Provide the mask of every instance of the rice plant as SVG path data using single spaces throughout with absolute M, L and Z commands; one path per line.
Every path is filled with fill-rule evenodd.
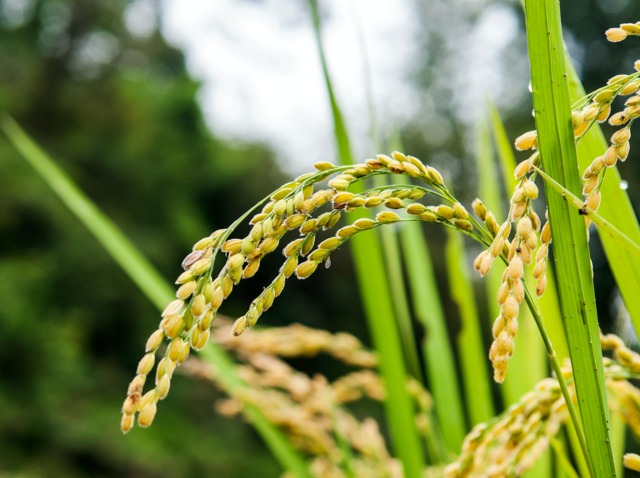
M 640 435 L 640 391 L 632 382 L 640 377 L 640 356 L 616 336 L 599 332 L 588 244 L 588 227 L 592 222 L 609 242 L 610 260 L 635 326 L 634 292 L 639 287 L 640 232 L 631 208 L 616 203 L 617 218 L 606 214 L 607 194 L 605 176 L 614 175 L 616 164 L 629 158 L 631 126 L 640 113 L 640 72 L 615 76 L 602 88 L 571 102 L 557 3 L 525 1 L 536 128 L 515 138 L 515 149 L 532 153 L 513 168 L 508 212 L 504 215 L 493 198 L 462 204 L 442 174 L 428 162 L 398 150 L 353 163 L 346 131 L 324 56 L 320 21 L 314 1 L 309 4 L 335 123 L 338 163 L 318 162 L 312 171 L 284 184 L 227 227 L 197 241 L 183 261 L 174 297 L 154 270 L 118 230 L 66 177 L 8 116 L 0 125 L 11 141 L 161 310 L 162 319 L 149 337 L 122 406 L 121 429 L 125 434 L 135 426 L 149 427 L 157 417 L 159 402 L 167 398 L 178 366 L 194 378 L 212 381 L 229 394 L 216 408 L 228 417 L 243 414 L 256 428 L 285 469 L 285 476 L 448 476 L 578 476 L 617 476 L 620 464 L 640 472 L 640 456 L 613 451 L 610 412 L 620 417 L 636 437 Z M 281 328 L 260 327 L 277 297 L 286 302 L 287 281 L 319 275 L 329 278 L 332 255 L 348 242 L 352 243 L 363 305 L 368 314 L 376 351 L 366 349 L 358 338 L 294 325 Z M 415 311 L 427 314 L 438 306 L 425 241 L 419 234 L 422 224 L 448 230 L 453 295 L 459 303 L 469 305 L 464 350 L 451 350 L 443 317 L 420 319 L 434 337 L 418 347 L 402 324 L 389 280 L 403 278 L 402 257 Z M 484 371 L 487 363 L 498 385 L 513 373 L 527 373 L 526 365 L 510 369 L 525 307 L 535 323 L 552 372 L 497 415 Z M 482 278 L 499 271 L 492 298 L 497 314 L 490 327 L 491 342 L 482 355 L 482 326 L 474 313 L 474 288 L 459 267 L 467 243 L 482 249 L 471 266 Z M 238 283 L 254 278 L 265 256 L 282 254 L 281 265 L 240 317 L 215 319 Z M 323 376 L 311 377 L 292 368 L 284 359 L 324 354 L 357 369 L 331 381 Z M 364 398 L 385 403 L 389 441 L 374 418 L 358 419 L 346 405 Z M 577 151 L 605 121 L 618 128 L 601 155 L 597 146 Z M 546 310 L 537 297 L 557 292 L 564 331 L 545 320 Z M 626 23 L 605 32 L 609 42 L 640 34 L 640 23 Z M 380 241 L 377 234 L 385 228 L 400 236 L 398 241 Z M 561 357 L 555 340 L 567 342 L 570 357 Z M 613 113 L 615 99 L 629 95 L 622 111 Z M 543 184 L 548 208 L 538 205 Z M 455 354 L 461 356 L 462 379 L 455 365 Z M 551 448 L 555 467 L 542 458 Z M 422 376 L 422 367 L 428 372 L 428 387 Z M 473 407 L 478 398 L 490 405 Z M 481 385 L 474 384 L 473 376 L 484 378 Z M 401 248 L 385 255 L 384 247 Z M 555 268 L 548 261 L 552 250 Z

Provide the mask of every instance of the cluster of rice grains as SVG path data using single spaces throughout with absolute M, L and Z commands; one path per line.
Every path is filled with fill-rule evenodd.
M 499 416 L 488 422 L 477 425 L 465 438 L 460 456 L 445 469 L 446 478 L 471 477 L 499 477 L 520 476 L 532 467 L 554 438 L 569 416 L 557 379 L 547 378 L 538 383 L 534 390 L 528 393 Z M 640 356 L 625 346 L 620 338 L 614 335 L 601 336 L 602 349 L 613 351 L 613 357 L 604 359 L 604 369 L 607 389 L 610 393 L 610 407 L 619 411 L 624 421 L 636 436 L 640 436 L 640 391 L 629 381 L 640 377 Z M 571 368 L 568 363 L 563 369 L 563 376 L 570 386 L 571 399 L 576 400 Z M 640 469 L 640 457 L 629 455 L 625 460 L 625 466 L 636 470 Z
M 630 147 L 631 127 L 633 123 L 640 115 L 640 74 L 636 72 L 630 75 L 620 74 L 609 79 L 606 86 L 594 92 L 577 105 L 573 112 L 574 133 L 577 139 L 583 136 L 593 121 L 603 122 L 608 120 L 610 126 L 619 127 L 612 135 L 610 139 L 610 146 L 603 155 L 595 158 L 583 173 L 583 195 L 585 199 L 585 205 L 594 211 L 598 209 L 601 199 L 600 188 L 605 175 L 606 169 L 615 166 L 618 161 L 625 161 L 629 154 Z M 630 35 L 640 35 L 640 24 L 625 23 L 616 28 L 609 29 L 606 34 L 609 41 L 618 42 L 623 40 Z M 620 96 L 630 96 L 626 101 L 622 110 L 610 115 L 613 101 Z M 640 59 L 634 63 L 635 70 L 640 72 Z M 586 222 L 588 226 L 591 220 L 585 215 Z
M 536 284 L 536 292 L 539 297 L 544 293 L 547 283 L 546 273 L 551 234 L 548 220 L 542 228 L 539 217 L 532 208 L 532 201 L 538 197 L 538 189 L 534 182 L 541 158 L 538 150 L 537 131 L 529 131 L 515 139 L 515 146 L 519 151 L 533 150 L 533 154 L 516 167 L 514 174 L 519 181 L 511 198 L 508 220 L 495 230 L 494 224 L 487 224 L 494 237 L 491 246 L 476 258 L 474 266 L 483 277 L 491 268 L 494 259 L 506 253 L 508 259 L 508 266 L 504 273 L 498 295 L 501 311 L 492 328 L 494 340 L 490 350 L 490 358 L 493 364 L 495 381 L 500 382 L 504 380 L 508 363 L 513 353 L 514 339 L 518 329 L 517 318 L 520 305 L 525 296 L 522 280 L 525 266 L 534 263 L 533 274 Z M 627 75 L 616 75 L 609 80 L 606 86 L 592 93 L 576 104 L 572 112 L 572 119 L 575 140 L 579 141 L 594 123 L 609 121 L 611 126 L 621 126 L 611 137 L 611 145 L 602 156 L 596 157 L 583 173 L 583 190 L 584 206 L 594 211 L 598 209 L 601 199 L 600 189 L 607 168 L 615 166 L 618 161 L 625 161 L 629 154 L 630 128 L 636 118 L 640 116 L 640 72 Z M 640 24 L 623 24 L 606 32 L 610 41 L 621 41 L 629 35 L 640 35 Z M 624 110 L 611 115 L 612 103 L 617 97 L 632 95 L 626 102 Z M 513 228 L 516 232 L 510 242 L 509 236 Z M 586 225 L 590 225 L 590 218 L 585 214 Z M 640 60 L 635 65 L 636 70 L 640 70 Z M 475 212 L 481 217 L 482 208 Z
M 157 402 L 167 397 L 173 372 L 188 356 L 191 349 L 198 350 L 209 341 L 211 325 L 221 305 L 240 281 L 255 275 L 263 258 L 281 246 L 285 259 L 276 276 L 251 303 L 245 315 L 237 319 L 231 329 L 235 336 L 254 326 L 259 318 L 282 292 L 288 278 L 295 274 L 298 279 L 308 278 L 323 262 L 328 268 L 331 254 L 353 235 L 382 225 L 414 220 L 438 223 L 457 230 L 486 243 L 490 235 L 448 191 L 439 172 L 415 158 L 395 151 L 392 156 L 380 155 L 359 165 L 338 167 L 326 162 L 316 163 L 316 172 L 304 175 L 282 187 L 227 229 L 219 230 L 196 243 L 191 253 L 183 261 L 184 272 L 178 277 L 176 299 L 164 309 L 159 327 L 150 337 L 123 406 L 121 428 L 125 432 L 132 428 L 137 413 L 139 426 L 146 427 L 152 423 L 157 410 Z M 419 181 L 420 185 L 394 185 L 367 189 L 357 194 L 347 191 L 351 184 L 364 181 L 372 175 L 383 174 L 402 174 Z M 375 207 L 383 209 L 373 218 L 361 218 L 321 240 L 318 236 L 335 228 L 343 213 Z M 169 342 L 156 368 L 155 386 L 145 393 L 144 386 L 148 376 L 153 370 L 156 356 L 164 342 Z M 249 220 L 250 230 L 245 237 L 231 237 L 243 221 L 261 205 L 263 209 Z M 439 204 L 428 206 L 414 202 L 426 195 L 433 196 Z M 213 272 L 216 258 L 224 255 L 224 264 L 216 277 Z M 485 222 L 495 229 L 497 224 L 492 215 L 485 211 Z M 285 242 L 284 237 L 290 232 L 299 236 Z M 407 214 L 402 218 L 396 211 L 405 210 Z
M 227 399 L 219 401 L 216 405 L 218 412 L 227 416 L 239 416 L 247 404 L 257 407 L 268 420 L 283 431 L 294 446 L 310 458 L 309 469 L 312 477 L 344 477 L 345 446 L 349 447 L 349 465 L 355 476 L 386 477 L 402 478 L 402 468 L 399 462 L 390 455 L 376 421 L 370 418 L 359 420 L 345 406 L 365 398 L 377 401 L 385 400 L 385 391 L 381 378 L 374 370 L 377 365 L 377 358 L 373 353 L 365 349 L 357 338 L 345 333 L 333 334 L 295 324 L 289 326 L 247 331 L 241 338 L 228 335 L 228 323 L 221 319 L 213 330 L 214 339 L 237 357 L 240 363 L 236 371 L 247 385 Z M 293 369 L 282 358 L 314 357 L 320 354 L 330 356 L 355 369 L 331 381 L 322 375 L 310 376 Z M 410 381 L 408 388 L 416 403 L 423 433 L 430 433 L 431 397 L 417 381 Z M 191 358 L 185 365 L 186 373 L 218 384 L 216 366 Z
M 497 299 L 501 307 L 499 316 L 495 319 L 492 329 L 493 341 L 489 354 L 494 370 L 494 380 L 500 383 L 504 381 L 508 364 L 514 351 L 514 342 L 518 327 L 518 316 L 521 303 L 525 298 L 524 267 L 532 263 L 539 241 L 538 235 L 541 228 L 541 220 L 532 207 L 532 203 L 538 196 L 539 190 L 534 182 L 535 176 L 534 167 L 539 160 L 539 154 L 536 150 L 531 157 L 519 164 L 514 173 L 518 181 L 510 201 L 509 218 L 501 225 L 497 225 L 493 216 L 489 214 L 479 200 L 474 201 L 474 210 L 479 217 L 484 220 L 492 237 L 492 241 L 488 249 L 481 252 L 473 264 L 482 277 L 489 272 L 495 259 L 501 257 L 507 261 Z M 534 275 L 537 281 L 536 292 L 541 296 L 546 287 L 546 263 L 548 247 L 551 240 L 550 227 L 547 221 L 542 230 L 541 235 L 543 245 L 536 251 Z M 537 145 L 537 137 L 535 132 L 528 132 L 516 139 L 516 147 L 520 150 L 535 149 Z

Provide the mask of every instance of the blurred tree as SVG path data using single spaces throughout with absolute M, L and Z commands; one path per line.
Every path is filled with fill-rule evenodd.
M 157 312 L 5 140 L 0 140 L 0 304 L 0 441 L 0 472 L 19 471 L 30 476 L 245 476 L 258 473 L 276 474 L 277 466 L 248 429 L 215 417 L 211 412 L 212 390 L 207 386 L 176 384 L 173 399 L 162 404 L 164 418 L 150 431 L 137 431 L 123 439 L 118 429 L 120 404 L 147 335 L 158 324 Z M 145 31 L 130 18 L 132 5 L 126 2 L 3 0 L 0 4 L 0 107 L 14 116 L 165 273 L 169 279 L 178 275 L 179 261 L 196 239 L 229 222 L 284 179 L 267 148 L 257 145 L 231 145 L 212 137 L 203 124 L 196 98 L 198 84 L 187 75 L 182 54 L 166 44 L 157 29 L 158 19 L 153 9 Z

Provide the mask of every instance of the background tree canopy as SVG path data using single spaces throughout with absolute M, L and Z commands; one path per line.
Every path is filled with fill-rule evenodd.
M 158 321 L 155 309 L 5 140 L 0 138 L 0 435 L 0 474 L 27 476 L 276 476 L 279 468 L 250 429 L 212 414 L 212 404 L 218 394 L 211 386 L 177 378 L 171 398 L 164 403 L 162 417 L 150 430 L 136 430 L 123 438 L 118 427 L 121 401 L 145 340 Z M 167 44 L 158 30 L 143 38 L 131 34 L 122 21 L 127 2 L 0 0 L 0 111 L 8 112 L 45 148 L 169 279 L 177 276 L 180 260 L 198 238 L 226 225 L 286 179 L 268 146 L 223 141 L 205 127 L 197 100 L 198 84 L 188 75 L 182 53 Z M 629 41 L 624 54 L 603 40 L 602 31 L 623 21 L 637 20 L 640 9 L 633 1 L 563 1 L 564 19 L 588 89 L 599 86 L 617 71 L 626 71 L 640 54 L 640 45 Z M 349 330 L 367 341 L 348 260 L 335 260 L 331 280 L 294 283 L 266 319 L 272 325 L 297 321 L 332 330 Z M 420 134 L 429 124 L 417 123 L 402 129 L 406 149 L 426 159 L 440 151 Z M 456 134 L 447 147 L 451 157 L 463 160 L 467 154 L 460 132 L 464 126 L 451 116 Z M 257 291 L 245 285 L 223 311 L 238 315 Z M 525 115 L 508 118 L 511 136 L 526 129 L 531 120 Z M 417 84 L 430 89 L 434 73 L 426 63 Z M 429 2 L 416 2 L 402 8 L 415 8 L 432 24 Z M 622 165 L 624 177 L 638 177 L 636 161 Z M 638 203 L 638 184 L 632 184 L 631 197 Z M 312 370 L 323 366 L 322 361 L 302 364 Z M 424 43 L 434 45 L 429 29 L 425 29 Z M 606 312 L 611 300 L 603 295 L 600 304 Z

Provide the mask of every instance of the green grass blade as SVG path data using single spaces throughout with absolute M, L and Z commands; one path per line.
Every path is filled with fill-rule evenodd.
M 373 233 L 352 238 L 352 244 L 356 273 L 364 308 L 375 347 L 380 355 L 380 367 L 387 390 L 387 398 L 385 408 L 393 446 L 396 454 L 403 463 L 405 475 L 410 478 L 422 476 L 424 466 L 424 455 L 414 417 L 414 405 L 406 387 L 407 376 L 401 344 L 390 296 L 386 272 L 379 242 Z M 319 14 L 315 0 L 308 0 L 317 46 L 333 117 L 335 139 L 341 164 L 349 164 L 353 162 L 349 138 L 341 111 L 334 93 L 323 47 Z M 353 214 L 354 220 L 361 216 Z
M 624 476 L 623 457 L 625 453 L 625 442 L 627 427 L 624 421 L 624 419 L 621 413 L 617 411 L 612 411 L 611 421 L 612 423 L 612 443 L 613 453 L 615 460 L 616 469 L 618 476 Z
M 601 238 L 605 253 L 626 307 L 629 313 L 636 332 L 640 333 L 640 283 L 640 262 L 636 260 L 629 260 L 625 252 L 619 248 L 615 241 L 603 234 Z M 601 188 L 603 200 L 598 210 L 599 214 L 606 219 L 636 244 L 640 244 L 640 227 L 627 193 L 620 186 L 621 178 L 617 168 L 609 168 Z M 607 148 L 608 144 L 599 125 L 594 124 L 577 145 L 579 166 L 583 171 L 595 157 L 602 155 Z M 568 61 L 569 88 L 571 101 L 577 101 L 586 94 L 574 69 Z
M 612 454 L 608 411 L 594 294 L 584 220 L 553 188 L 545 188 L 549 206 L 559 295 L 569 344 L 578 399 L 588 451 L 586 455 L 593 477 L 616 477 Z M 581 187 L 571 121 L 571 113 L 564 62 L 564 55 L 558 2 L 551 0 L 527 0 L 525 4 L 527 35 L 533 87 L 533 99 L 539 146 L 545 170 L 565 187 L 579 194 Z
M 455 231 L 448 229 L 448 234 L 445 253 L 451 296 L 458 308 L 462 325 L 457 340 L 466 400 L 466 405 L 471 426 L 487 421 L 496 415 L 491 389 L 491 378 L 488 372 L 488 361 L 486 352 L 483 345 L 478 310 L 472 283 L 469 274 L 469 265 L 462 235 Z
M 13 145 L 30 165 L 36 170 L 60 199 L 81 221 L 97 239 L 142 291 L 157 307 L 164 308 L 167 302 L 166 296 L 173 297 L 173 290 L 137 249 L 104 213 L 82 193 L 65 172 L 34 143 L 11 117 L 5 115 L 0 120 L 0 127 Z
M 117 262 L 151 302 L 161 311 L 175 296 L 172 287 L 124 234 L 81 190 L 63 170 L 41 149 L 24 132 L 10 117 L 4 116 L 0 124 L 0 128 L 23 157 L 36 171 L 59 198 L 103 246 L 112 258 Z M 256 407 L 248 405 L 245 410 L 246 416 L 283 467 L 299 477 L 310 478 L 305 462 L 282 433 L 268 421 Z M 220 381 L 227 392 L 231 394 L 242 386 L 242 382 L 235 372 L 235 365 L 228 355 L 217 345 L 210 343 L 202 353 L 204 358 L 213 362 L 220 373 Z
M 422 347 L 430 382 L 431 393 L 434 397 L 436 414 L 447 449 L 451 452 L 457 452 L 465 435 L 466 427 L 464 421 L 464 415 L 454 358 L 449 339 L 444 312 L 441 305 L 432 263 L 426 241 L 419 225 L 415 223 L 408 223 L 403 225 L 401 236 L 402 249 L 411 292 L 414 313 L 426 331 Z
M 564 474 L 568 478 L 579 478 L 579 476 L 568 457 L 567 456 L 565 448 L 561 440 L 557 438 L 552 438 L 550 441 L 550 445 L 554 452 L 557 460 L 558 467 Z
M 376 231 L 382 244 L 382 250 L 388 275 L 388 281 L 394 307 L 396 319 L 408 372 L 414 378 L 424 383 L 424 377 L 422 371 L 416 342 L 414 334 L 412 320 L 405 281 L 402 268 L 401 250 L 396 231 L 392 228 L 381 228 Z M 373 151 L 381 151 L 380 139 L 373 89 L 372 73 L 366 48 L 362 27 L 357 18 L 355 27 L 357 34 L 363 63 L 364 81 L 364 89 L 369 117 L 369 138 Z M 381 175 L 373 178 L 374 185 L 378 187 L 390 184 L 387 176 Z M 428 457 L 434 459 L 433 455 Z
M 320 17 L 317 4 L 317 0 L 308 0 L 317 48 L 331 109 L 334 128 L 334 135 L 338 152 L 338 156 L 342 164 L 351 164 L 354 162 L 348 133 L 345 122 L 334 91 L 333 85 L 328 67 L 322 39 Z
M 396 232 L 393 228 L 380 228 L 379 232 L 388 278 L 388 282 L 403 351 L 409 374 L 419 381 L 424 382 L 414 334 L 410 307 L 408 302 L 407 291 L 402 268 L 401 247 Z M 378 181 L 376 185 L 382 185 L 387 182 L 384 176 L 375 179 L 385 180 Z
M 489 100 L 488 105 L 491 122 L 491 128 L 502 172 L 503 182 L 508 195 L 513 191 L 517 184 L 516 180 L 513 173 L 516 166 L 516 160 L 512 148 L 512 144 L 507 134 L 505 126 L 494 103 Z
M 463 402 L 455 359 L 455 355 L 450 343 L 446 318 L 437 285 L 436 275 L 430 258 L 429 249 L 422 227 L 417 223 L 406 223 L 399 230 L 400 243 L 409 285 L 414 313 L 426 331 L 426 337 L 422 344 L 422 353 L 429 378 L 429 387 L 435 402 L 435 412 L 444 444 L 449 451 L 457 452 L 466 431 Z M 481 380 L 477 378 L 477 382 L 469 384 L 465 383 L 466 392 L 464 396 L 474 397 L 473 402 L 487 401 L 483 403 L 468 403 L 467 409 L 473 407 L 479 416 L 483 408 L 492 406 L 491 395 L 479 392 L 484 386 L 489 387 L 489 382 L 478 384 Z M 480 342 L 466 352 L 467 364 L 473 364 L 474 368 L 487 361 L 482 349 L 482 343 L 479 335 Z M 465 255 L 463 244 L 458 252 L 457 267 L 469 267 L 462 259 Z M 473 341 L 473 328 L 468 328 L 466 333 L 463 329 L 464 341 Z M 393 142 L 393 148 L 402 150 L 400 141 L 397 137 Z M 471 370 L 467 375 L 463 370 L 463 375 L 472 376 Z M 405 177 L 399 181 L 409 183 Z

